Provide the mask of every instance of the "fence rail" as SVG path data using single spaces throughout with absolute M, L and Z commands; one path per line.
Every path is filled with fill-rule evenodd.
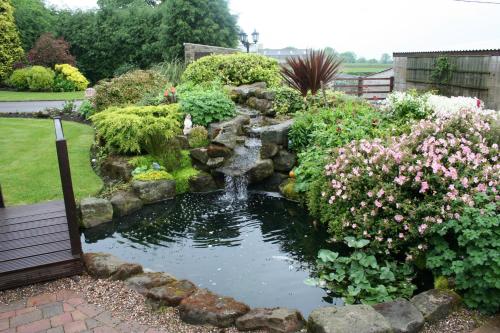
M 337 90 L 343 91 L 344 93 L 358 96 L 364 98 L 368 100 L 378 100 L 386 98 L 385 94 L 391 93 L 394 89 L 394 77 L 377 78 L 373 77 L 358 77 L 354 78 L 336 78 L 333 83 L 333 88 Z M 377 81 L 388 82 L 384 83 L 373 82 L 371 81 Z M 375 94 L 384 94 L 381 96 L 372 96 Z M 353 84 L 348 81 L 354 81 L 358 84 Z M 381 89 L 385 87 L 386 89 Z

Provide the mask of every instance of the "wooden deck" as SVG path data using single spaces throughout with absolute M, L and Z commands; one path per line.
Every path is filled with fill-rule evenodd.
M 0 208 L 0 290 L 81 273 L 82 266 L 79 254 L 73 255 L 69 228 L 63 200 L 48 203 L 26 206 Z

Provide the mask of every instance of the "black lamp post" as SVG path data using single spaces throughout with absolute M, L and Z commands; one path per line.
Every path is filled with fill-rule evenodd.
M 255 29 L 254 32 L 251 34 L 253 42 L 248 41 L 248 36 L 245 32 L 241 31 L 239 34 L 240 42 L 246 47 L 247 53 L 249 53 L 250 45 L 253 44 L 258 44 L 259 34 Z

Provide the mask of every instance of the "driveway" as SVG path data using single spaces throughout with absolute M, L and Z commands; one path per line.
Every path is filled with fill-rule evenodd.
M 66 101 L 24 101 L 22 102 L 0 102 L 0 113 L 17 112 L 37 112 L 43 110 L 47 108 L 56 108 L 61 109 L 64 105 Z M 75 101 L 76 108 L 83 102 L 81 101 Z

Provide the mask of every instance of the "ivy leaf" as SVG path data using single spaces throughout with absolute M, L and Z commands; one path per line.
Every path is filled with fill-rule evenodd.
M 321 249 L 318 254 L 318 258 L 324 262 L 333 262 L 338 258 L 339 254 L 335 252 L 329 251 L 331 250 Z
M 380 279 L 383 280 L 393 281 L 395 280 L 395 276 L 393 272 L 387 267 L 382 267 L 381 270 Z

